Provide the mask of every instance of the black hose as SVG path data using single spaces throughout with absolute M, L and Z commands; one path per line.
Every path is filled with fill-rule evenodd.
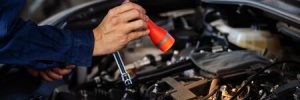
M 241 87 L 238 91 L 230 100 L 234 100 L 234 99 L 243 92 L 247 85 L 249 85 L 251 82 L 251 80 L 255 79 L 258 75 L 262 73 L 266 70 L 274 66 L 287 63 L 298 64 L 300 65 L 300 62 L 294 61 L 281 61 L 279 62 L 275 62 L 258 71 L 258 72 L 251 76 L 249 76 L 245 82 L 246 83 L 242 86 Z
M 182 72 L 184 70 L 190 69 L 194 67 L 192 66 L 196 66 L 189 60 L 185 61 L 182 61 L 178 63 L 170 65 L 170 66 L 165 67 L 155 70 L 143 73 L 138 73 L 134 79 L 133 79 L 134 81 L 145 82 L 151 80 L 153 80 L 168 76 L 178 72 Z

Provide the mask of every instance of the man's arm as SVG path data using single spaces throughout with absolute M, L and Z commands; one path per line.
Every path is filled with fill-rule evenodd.
M 94 43 L 94 39 L 92 31 L 80 31 L 80 32 L 65 30 L 61 30 L 51 26 L 38 26 L 34 23 L 29 21 L 25 22 L 21 20 L 16 21 L 17 25 L 12 24 L 10 27 L 14 30 L 8 32 L 3 38 L 0 44 L 0 63 L 8 64 L 12 64 L 27 65 L 32 66 L 38 69 L 44 69 L 50 67 L 55 67 L 69 64 L 73 64 L 81 66 L 90 66 Z
M 79 65 L 83 65 L 87 66 L 90 65 L 92 55 L 99 55 L 108 54 L 120 49 L 124 46 L 130 41 L 145 35 L 149 33 L 149 31 L 145 30 L 147 26 L 145 22 L 146 18 L 144 9 L 136 4 L 130 3 L 124 4 L 110 10 L 107 15 L 103 20 L 101 24 L 92 31 L 84 31 L 78 32 L 65 30 L 61 30 L 51 26 L 38 26 L 34 23 L 29 21 L 26 22 L 20 19 L 18 19 L 17 14 L 21 8 L 19 3 L 16 1 L 24 1 L 22 0 L 0 0 L 7 5 L 0 4 L 1 11 L 0 20 L 0 29 L 5 31 L 0 31 L 0 63 L 6 64 L 10 64 L 29 65 L 35 68 L 40 69 L 45 69 L 51 67 L 55 67 L 70 64 Z M 136 30 L 145 29 L 137 32 Z M 16 8 L 13 10 L 9 8 Z
M 86 65 L 86 66 L 90 64 L 94 45 L 94 40 L 92 31 L 84 31 L 78 32 L 65 30 L 61 30 L 51 26 L 38 26 L 34 23 L 30 21 L 26 22 L 19 18 L 18 15 L 24 4 L 24 0 L 1 0 L 0 9 L 0 63 L 5 64 L 27 65 L 39 69 L 44 69 L 49 67 L 53 67 L 62 66 L 67 64 Z

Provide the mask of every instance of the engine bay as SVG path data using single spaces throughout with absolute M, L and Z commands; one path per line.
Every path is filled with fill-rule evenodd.
M 120 52 L 123 58 L 126 68 L 133 80 L 133 85 L 131 90 L 126 90 L 121 78 L 120 73 L 112 55 L 93 57 L 93 63 L 91 67 L 79 66 L 72 77 L 67 79 L 65 83 L 55 88 L 50 98 L 53 100 L 63 100 L 67 99 L 76 100 L 96 100 L 100 99 L 109 100 L 211 100 L 300 100 L 300 56 L 298 43 L 300 42 L 299 10 L 299 2 L 295 3 L 290 3 L 297 1 L 289 0 L 285 1 L 281 0 L 276 1 L 266 0 L 248 0 L 253 2 L 244 3 L 239 0 L 132 0 L 147 9 L 147 14 L 155 23 L 164 28 L 177 40 L 171 50 L 166 53 L 159 51 L 148 37 L 141 38 L 130 43 L 124 48 Z M 52 25 L 62 28 L 77 30 L 91 29 L 99 23 L 105 15 L 109 9 L 122 3 L 117 0 L 99 0 L 80 5 L 57 14 L 41 23 L 39 25 Z M 280 13 L 276 8 L 277 4 L 286 4 L 288 12 Z M 270 2 L 272 9 L 266 5 Z

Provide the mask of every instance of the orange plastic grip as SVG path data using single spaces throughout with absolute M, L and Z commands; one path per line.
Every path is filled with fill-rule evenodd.
M 152 41 L 161 51 L 166 52 L 172 47 L 175 42 L 175 39 L 164 29 L 155 24 L 151 19 L 148 19 L 147 22 L 148 28 L 150 31 L 149 35 Z

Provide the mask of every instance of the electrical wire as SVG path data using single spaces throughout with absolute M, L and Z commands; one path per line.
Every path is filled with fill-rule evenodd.
M 262 73 L 266 70 L 272 67 L 277 65 L 289 63 L 293 64 L 297 64 L 300 65 L 300 62 L 294 61 L 279 61 L 281 62 L 276 62 L 272 63 L 264 68 L 258 71 L 258 72 L 251 76 L 249 76 L 245 82 L 246 83 L 242 86 L 241 87 L 238 91 L 230 100 L 236 100 L 234 99 L 238 97 L 237 96 L 241 94 L 243 90 L 247 87 L 246 86 L 250 84 L 252 80 L 256 78 L 258 75 Z

